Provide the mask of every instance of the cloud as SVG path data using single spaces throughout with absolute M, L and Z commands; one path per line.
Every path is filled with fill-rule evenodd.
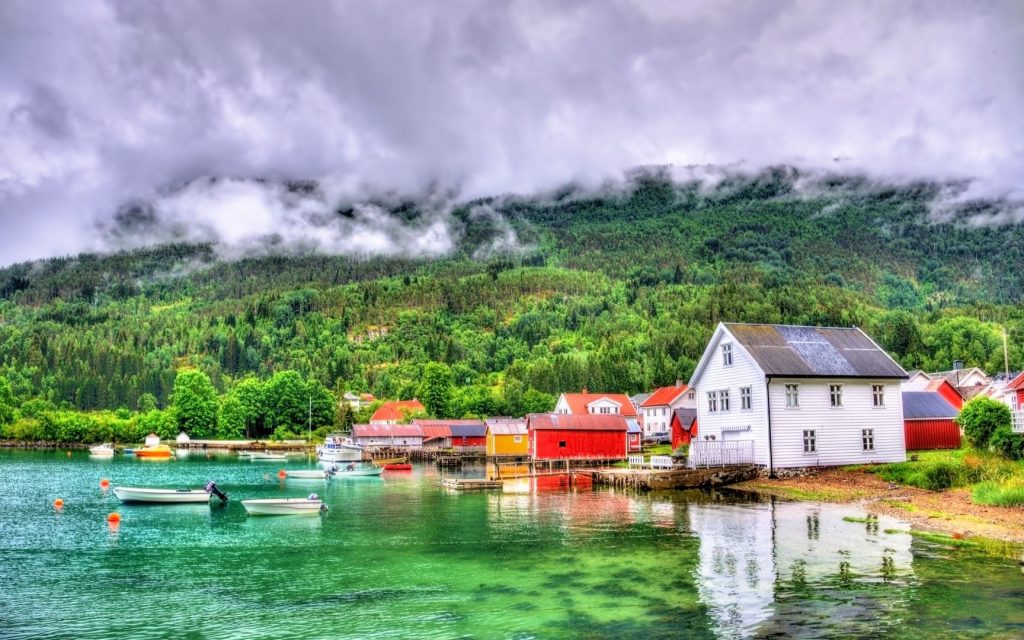
M 414 224 L 389 218 L 369 203 L 380 194 L 465 200 L 494 194 L 543 192 L 567 183 L 596 187 L 640 164 L 726 165 L 752 171 L 777 163 L 869 173 L 883 178 L 967 180 L 971 198 L 994 196 L 1021 199 L 1024 167 L 1024 12 L 1016 1 L 824 3 L 808 0 L 768 3 L 605 0 L 598 2 L 319 2 L 304 3 L 181 0 L 162 4 L 117 1 L 49 4 L 14 0 L 0 4 L 0 262 L 177 239 L 215 239 L 226 253 L 256 249 L 431 255 L 457 243 L 460 231 L 440 203 Z M 307 179 L 318 181 L 320 194 L 296 194 L 280 184 Z M 346 203 L 357 205 L 351 218 L 333 216 Z M 117 228 L 117 212 L 137 233 Z

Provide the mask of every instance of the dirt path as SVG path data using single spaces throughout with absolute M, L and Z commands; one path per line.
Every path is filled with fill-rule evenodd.
M 778 480 L 760 479 L 733 485 L 734 489 L 749 491 L 801 500 L 856 503 L 870 513 L 889 515 L 910 522 L 919 528 L 967 537 L 976 536 L 1024 544 L 1024 508 L 991 507 L 972 504 L 968 489 L 957 489 L 941 492 L 935 492 L 889 483 L 868 472 L 828 469 L 807 477 Z

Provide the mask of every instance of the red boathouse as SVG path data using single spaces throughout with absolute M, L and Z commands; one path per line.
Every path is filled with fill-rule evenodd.
M 960 447 L 961 437 L 960 427 L 954 421 L 959 412 L 939 391 L 903 391 L 902 395 L 904 418 L 905 444 L 906 450 L 939 449 L 954 449 Z
M 678 408 L 673 411 L 673 416 L 671 422 L 671 445 L 673 449 L 677 449 L 682 446 L 690 444 L 691 440 L 697 436 L 697 410 L 694 408 Z
M 530 458 L 537 460 L 568 459 L 583 460 L 622 460 L 627 458 L 627 423 L 621 414 L 530 414 L 527 419 Z

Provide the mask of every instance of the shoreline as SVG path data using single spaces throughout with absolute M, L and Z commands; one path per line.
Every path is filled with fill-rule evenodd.
M 830 468 L 808 476 L 782 479 L 760 478 L 732 485 L 728 489 L 802 501 L 813 501 L 846 504 L 860 508 L 872 515 L 885 515 L 909 522 L 914 528 L 927 532 L 937 532 L 948 534 L 957 540 L 967 540 L 974 537 L 1024 546 L 1024 507 L 997 507 L 972 504 L 969 489 L 964 488 L 936 492 L 888 482 L 867 471 Z

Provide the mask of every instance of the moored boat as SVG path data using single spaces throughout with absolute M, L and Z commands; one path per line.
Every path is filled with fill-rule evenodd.
M 135 450 L 135 456 L 141 458 L 169 458 L 172 454 L 172 450 L 167 445 L 160 444 L 156 445 L 148 446 Z
M 115 453 L 111 443 L 104 443 L 89 448 L 90 455 L 101 457 L 109 457 L 114 455 Z
M 130 487 L 113 487 L 114 494 L 122 503 L 144 503 L 177 504 L 199 503 L 208 502 L 211 495 L 202 489 L 165 489 Z
M 383 468 L 372 464 L 366 465 L 358 465 L 354 463 L 350 463 L 344 466 L 333 465 L 328 470 L 331 475 L 337 477 L 365 477 L 380 476 L 384 470 Z
M 322 462 L 335 464 L 346 462 L 359 462 L 365 457 L 363 447 L 354 443 L 351 438 L 338 434 L 329 434 L 325 439 L 324 444 L 317 447 L 318 459 Z
M 306 498 L 264 499 L 243 500 L 242 504 L 249 515 L 313 515 L 326 510 L 326 505 L 314 494 Z
M 412 464 L 408 463 L 392 463 L 383 465 L 383 469 L 386 471 L 409 471 L 413 469 Z
M 282 453 L 273 453 L 269 451 L 263 452 L 253 452 L 248 456 L 251 461 L 281 461 L 286 460 L 286 454 Z
M 325 479 L 329 477 L 328 471 L 321 469 L 310 470 L 306 469 L 307 470 L 285 470 L 286 478 L 297 479 Z

